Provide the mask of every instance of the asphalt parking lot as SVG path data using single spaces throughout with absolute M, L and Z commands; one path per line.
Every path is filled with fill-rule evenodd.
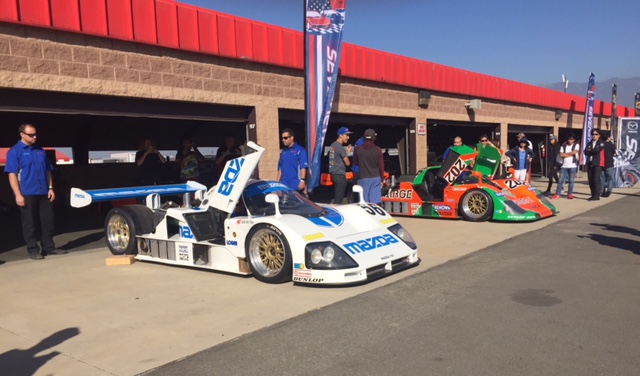
M 574 200 L 556 200 L 560 215 L 533 223 L 472 223 L 457 221 L 404 218 L 398 219 L 418 241 L 422 262 L 418 267 L 363 286 L 325 289 L 300 287 L 289 284 L 267 285 L 247 277 L 140 262 L 127 266 L 106 267 L 104 259 L 110 255 L 103 243 L 100 227 L 78 212 L 78 220 L 88 228 L 56 235 L 57 245 L 71 251 L 66 255 L 51 257 L 39 262 L 24 259 L 26 253 L 20 244 L 0 252 L 0 298 L 3 303 L 0 309 L 0 369 L 12 370 L 9 374 L 60 375 L 136 375 L 262 329 L 271 327 L 322 308 L 398 282 L 440 265 L 517 236 L 535 231 L 622 198 L 639 194 L 639 188 L 617 190 L 609 199 L 589 203 L 586 182 L 580 181 L 577 185 Z M 3 230 L 3 238 L 16 238 Z M 15 217 L 4 220 L 18 221 Z

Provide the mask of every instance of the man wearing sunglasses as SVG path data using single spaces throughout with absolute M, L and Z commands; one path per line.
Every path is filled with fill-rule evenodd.
M 601 174 L 605 163 L 604 152 L 605 145 L 604 140 L 601 139 L 601 133 L 599 129 L 594 129 L 591 134 L 591 139 L 587 144 L 583 153 L 587 156 L 587 171 L 591 197 L 587 200 L 592 201 L 596 201 L 600 199 L 601 189 Z
M 286 128 L 281 133 L 281 139 L 284 147 L 281 151 L 278 165 L 277 180 L 290 188 L 304 193 L 306 190 L 306 182 L 305 182 L 308 165 L 308 161 L 306 152 L 304 148 L 295 142 L 295 135 L 292 129 Z
M 54 224 L 54 211 L 52 203 L 55 199 L 51 172 L 53 168 L 44 150 L 36 144 L 37 137 L 36 128 L 29 123 L 20 125 L 19 130 L 20 140 L 7 152 L 6 163 L 4 171 L 8 174 L 9 182 L 15 196 L 15 200 L 20 209 L 23 234 L 29 257 L 35 260 L 39 260 L 49 255 L 63 254 L 68 252 L 56 248 L 53 240 Z M 40 228 L 41 250 L 37 242 L 38 238 L 37 228 Z

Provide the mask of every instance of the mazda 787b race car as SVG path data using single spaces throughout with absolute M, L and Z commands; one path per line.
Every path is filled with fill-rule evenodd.
M 408 232 L 392 217 L 379 206 L 362 201 L 362 187 L 354 186 L 354 192 L 360 196 L 360 202 L 341 206 L 317 204 L 277 181 L 250 179 L 265 149 L 252 142 L 248 142 L 251 153 L 227 162 L 218 184 L 207 191 L 205 186 L 195 182 L 180 184 L 126 188 L 87 190 L 71 188 L 71 204 L 75 207 L 83 207 L 93 202 L 136 198 L 143 199 L 145 204 L 118 206 L 111 209 L 106 216 L 104 232 L 108 248 L 115 255 L 135 255 L 136 259 L 254 276 L 258 280 L 268 283 L 278 283 L 290 281 L 301 284 L 325 284 L 330 285 L 363 283 L 419 264 L 417 245 Z M 182 194 L 185 205 L 179 206 L 169 201 L 161 202 L 161 195 L 175 195 Z
M 432 166 L 421 171 L 415 176 L 401 177 L 395 187 L 391 187 L 382 197 L 383 206 L 391 215 L 462 219 L 470 221 L 533 221 L 555 215 L 559 212 L 540 191 L 528 183 L 511 179 L 493 179 L 500 163 L 501 151 L 491 146 L 482 147 L 477 151 L 467 146 L 453 146 L 442 166 Z

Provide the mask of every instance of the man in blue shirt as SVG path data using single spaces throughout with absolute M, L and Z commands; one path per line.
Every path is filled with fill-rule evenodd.
M 54 211 L 52 203 L 55 199 L 51 172 L 53 168 L 47 157 L 45 152 L 40 146 L 36 145 L 37 134 L 34 126 L 30 124 L 22 124 L 19 128 L 20 140 L 7 153 L 4 172 L 8 174 L 9 182 L 15 196 L 15 200 L 20 209 L 23 234 L 29 257 L 36 260 L 43 259 L 45 255 L 51 255 L 68 253 L 64 250 L 56 249 L 53 241 L 54 223 Z M 36 229 L 40 227 L 42 254 L 37 242 L 38 236 Z
M 306 174 L 308 166 L 307 154 L 304 148 L 295 142 L 295 136 L 293 130 L 287 128 L 282 131 L 281 136 L 282 142 L 285 148 L 281 150 L 280 157 L 278 163 L 278 171 L 276 180 L 295 190 L 304 192 L 306 189 Z

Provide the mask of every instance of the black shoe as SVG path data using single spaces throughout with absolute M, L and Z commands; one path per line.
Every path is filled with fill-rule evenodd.
M 600 196 L 603 197 L 605 198 L 610 196 L 611 194 L 611 192 L 609 191 L 605 192 Z
M 591 197 L 587 200 L 590 201 L 597 201 L 601 199 L 598 197 Z
M 542 192 L 542 194 L 547 196 L 551 195 L 551 193 L 548 189 L 547 191 Z
M 50 255 L 59 255 L 66 254 L 69 252 L 66 250 L 56 248 L 53 249 L 45 252 L 45 255 L 49 256 Z
M 29 258 L 35 260 L 40 260 L 45 259 L 43 258 L 45 257 L 38 253 L 29 253 Z

